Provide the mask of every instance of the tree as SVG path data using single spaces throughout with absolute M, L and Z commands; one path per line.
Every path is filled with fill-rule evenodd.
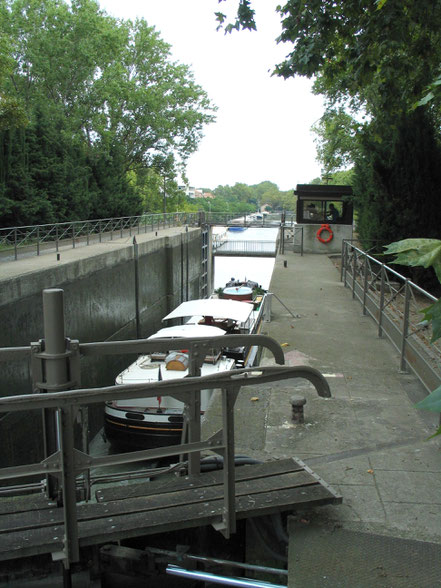
M 441 2 L 415 2 L 411 0 L 339 0 L 332 2 L 320 0 L 291 0 L 277 9 L 281 16 L 282 32 L 278 40 L 290 47 L 286 59 L 275 68 L 275 73 L 286 78 L 298 75 L 315 78 L 314 90 L 327 98 L 327 112 L 318 129 L 320 138 L 319 155 L 327 170 L 354 162 L 354 187 L 355 203 L 358 207 L 359 230 L 364 240 L 374 238 L 379 247 L 395 238 L 402 239 L 415 229 L 415 214 L 424 207 L 432 211 L 434 216 L 423 215 L 424 235 L 431 237 L 441 221 L 436 171 L 427 168 L 427 157 L 438 167 L 440 159 L 440 112 L 423 105 L 414 113 L 412 109 L 424 90 L 437 76 L 441 59 Z M 367 117 L 355 128 L 349 117 L 362 113 Z M 250 4 L 246 18 L 252 18 Z
M 62 220 L 97 216 L 136 214 L 142 210 L 142 199 L 129 181 L 128 171 L 138 173 L 151 167 L 168 176 L 196 150 L 204 125 L 214 120 L 214 109 L 202 88 L 196 84 L 187 66 L 171 61 L 170 48 L 144 20 L 120 21 L 105 14 L 94 0 L 0 0 L 0 97 L 7 96 L 23 105 L 30 126 L 21 133 L 0 126 L 0 213 L 7 214 L 1 221 L 9 223 Z M 41 157 L 27 157 L 35 141 L 43 150 Z M 5 102 L 0 100 L 0 121 L 13 118 L 11 112 L 1 108 Z M 17 186 L 21 174 L 23 186 Z M 10 156 L 11 148 L 17 155 Z M 19 153 L 24 160 L 19 164 Z

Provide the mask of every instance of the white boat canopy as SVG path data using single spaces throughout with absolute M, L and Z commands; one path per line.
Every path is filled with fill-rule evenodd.
M 148 339 L 169 338 L 183 338 L 210 337 L 221 336 L 225 334 L 225 330 L 215 326 L 191 324 L 186 324 L 184 325 L 176 326 L 164 328 L 149 337 Z
M 184 302 L 162 319 L 167 320 L 177 318 L 196 316 L 210 316 L 216 319 L 231 319 L 243 323 L 248 319 L 253 310 L 253 304 L 247 302 L 225 299 L 201 299 Z

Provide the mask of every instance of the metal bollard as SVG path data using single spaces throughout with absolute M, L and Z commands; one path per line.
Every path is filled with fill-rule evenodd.
M 306 398 L 299 396 L 294 396 L 291 398 L 292 414 L 292 421 L 297 424 L 301 424 L 304 423 L 304 406 L 306 403 Z

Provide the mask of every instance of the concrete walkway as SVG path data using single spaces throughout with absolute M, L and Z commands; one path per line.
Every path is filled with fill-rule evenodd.
M 299 536 L 313 537 L 325 528 L 368 532 L 374 536 L 389 536 L 441 544 L 441 465 L 440 438 L 425 441 L 437 428 L 437 415 L 416 409 L 413 405 L 427 394 L 416 378 L 409 374 L 399 373 L 399 357 L 388 340 L 378 338 L 376 326 L 371 318 L 362 315 L 361 305 L 340 282 L 340 272 L 327 255 L 300 255 L 288 252 L 277 258 L 270 288 L 298 318 L 293 318 L 277 300 L 273 299 L 271 322 L 264 325 L 263 332 L 275 338 L 284 347 L 286 363 L 292 365 L 309 365 L 321 371 L 330 383 L 332 399 L 319 398 L 310 384 L 303 380 L 277 382 L 269 389 L 257 388 L 241 393 L 238 403 L 237 452 L 265 459 L 298 456 L 344 497 L 342 505 L 318 507 L 312 511 L 297 513 L 290 522 L 290 586 L 382 586 L 441 586 L 441 579 L 415 584 L 407 574 L 405 585 L 372 573 L 367 584 L 351 579 L 351 561 L 347 562 L 348 570 L 341 570 L 342 583 L 324 581 L 323 576 L 316 583 L 317 571 L 311 563 L 311 577 L 303 574 L 297 585 L 294 568 L 299 569 Z M 291 420 L 290 399 L 294 393 L 306 396 L 305 425 L 294 425 Z M 317 563 L 318 554 L 313 541 L 307 556 Z M 441 548 L 438 544 L 435 548 L 440 562 Z M 337 542 L 330 540 L 328 547 L 332 550 Z M 262 363 L 272 362 L 264 358 Z

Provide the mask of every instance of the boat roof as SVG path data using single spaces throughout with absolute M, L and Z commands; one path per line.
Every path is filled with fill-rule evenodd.
M 186 324 L 184 325 L 174 326 L 161 329 L 157 332 L 149 337 L 149 339 L 166 338 L 175 338 L 210 337 L 221 336 L 225 334 L 225 330 L 215 326 L 192 324 Z
M 216 319 L 231 319 L 240 322 L 245 322 L 249 317 L 253 310 L 253 304 L 247 302 L 224 299 L 213 299 L 203 299 L 187 301 L 182 303 L 173 311 L 163 318 L 163 320 L 193 316 L 210 316 Z

